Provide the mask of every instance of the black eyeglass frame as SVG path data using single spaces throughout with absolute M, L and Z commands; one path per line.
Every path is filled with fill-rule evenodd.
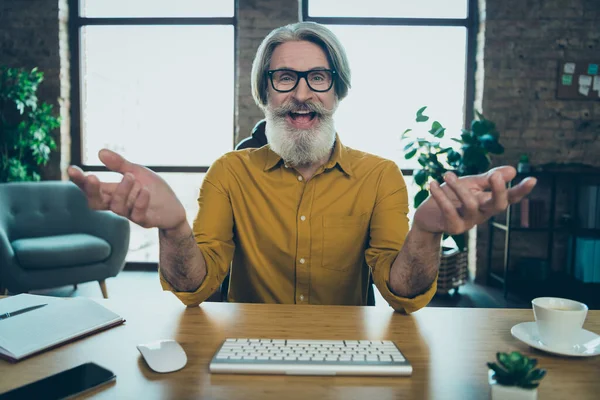
M 287 93 L 295 90 L 302 78 L 304 78 L 307 84 L 308 88 L 312 91 L 320 93 L 328 92 L 333 87 L 337 72 L 335 69 L 316 69 L 305 71 L 299 71 L 283 68 L 285 69 L 278 69 L 265 71 L 271 83 L 272 88 L 276 91 L 280 93 Z M 275 87 L 273 80 L 273 74 L 280 71 L 284 71 L 291 72 L 297 74 L 298 78 L 294 86 L 287 90 L 280 90 Z M 317 90 L 313 88 L 310 84 L 308 80 L 308 74 L 312 73 L 315 72 L 327 72 L 331 73 L 332 78 L 330 84 L 328 88 L 324 90 Z

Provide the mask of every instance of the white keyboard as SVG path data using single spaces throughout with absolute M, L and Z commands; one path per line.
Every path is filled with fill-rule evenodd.
M 229 338 L 224 342 L 211 361 L 209 367 L 211 373 L 254 374 L 309 375 L 412 375 L 412 367 L 395 344 L 390 341 L 346 340 L 298 340 Z

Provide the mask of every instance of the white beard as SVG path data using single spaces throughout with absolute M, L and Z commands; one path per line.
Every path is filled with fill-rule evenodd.
M 316 163 L 328 157 L 334 145 L 336 132 L 332 116 L 334 110 L 328 115 L 318 115 L 314 117 L 319 119 L 318 123 L 313 128 L 307 129 L 297 129 L 289 126 L 285 118 L 274 114 L 272 108 L 268 107 L 265 109 L 266 121 L 265 133 L 269 144 L 272 150 L 284 159 L 285 162 L 293 166 L 304 166 Z

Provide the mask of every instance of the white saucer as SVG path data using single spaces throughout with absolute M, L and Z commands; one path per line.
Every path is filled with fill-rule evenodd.
M 588 357 L 595 356 L 600 354 L 600 336 L 592 332 L 583 329 L 579 332 L 577 340 L 575 345 L 569 348 L 562 348 L 558 349 L 550 347 L 540 341 L 536 322 L 525 322 L 513 326 L 511 330 L 512 335 L 519 340 L 537 349 L 551 353 L 569 356 L 580 357 Z

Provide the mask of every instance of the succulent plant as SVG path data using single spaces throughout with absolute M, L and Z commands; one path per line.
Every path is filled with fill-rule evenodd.
M 539 385 L 540 381 L 546 374 L 546 370 L 542 369 L 535 369 L 537 363 L 537 359 L 530 358 L 516 351 L 509 353 L 498 352 L 496 356 L 498 363 L 487 363 L 488 367 L 494 371 L 492 378 L 496 380 L 498 384 L 508 386 L 516 386 L 529 389 L 535 388 Z

